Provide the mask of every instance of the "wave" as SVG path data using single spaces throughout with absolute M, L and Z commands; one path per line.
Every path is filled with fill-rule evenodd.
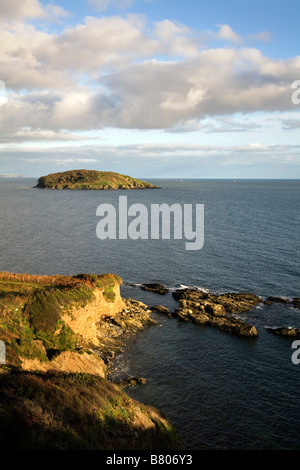
M 170 291 L 183 290 L 187 289 L 191 289 L 196 290 L 200 292 L 209 293 L 209 289 L 200 286 L 190 285 L 186 285 L 180 284 L 179 287 L 173 287 L 169 288 Z

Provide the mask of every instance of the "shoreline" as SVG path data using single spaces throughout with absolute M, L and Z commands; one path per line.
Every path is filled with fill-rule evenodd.
M 81 274 L 74 276 L 43 276 L 24 274 L 0 273 L 2 320 L 0 324 L 0 340 L 6 343 L 7 363 L 0 368 L 0 390 L 9 379 L 12 389 L 18 389 L 20 380 L 29 381 L 27 386 L 43 390 L 47 383 L 59 381 L 59 387 L 67 388 L 64 393 L 68 394 L 70 383 L 74 385 L 74 394 L 82 380 L 90 382 L 89 376 L 94 378 L 93 387 L 102 388 L 108 401 L 106 405 L 101 405 L 97 412 L 106 417 L 108 406 L 116 427 L 114 437 L 118 442 L 120 429 L 124 435 L 128 427 L 140 437 L 134 444 L 138 448 L 143 445 L 142 438 L 147 428 L 152 429 L 147 446 L 151 449 L 161 438 L 161 443 L 171 449 L 181 449 L 183 445 L 176 430 L 157 410 L 132 400 L 124 390 L 128 387 L 146 383 L 147 378 L 124 375 L 116 381 L 111 378 L 116 356 L 122 353 L 129 340 L 149 326 L 158 324 L 150 315 L 155 312 L 180 321 L 188 321 L 211 327 L 216 327 L 234 336 L 256 338 L 258 333 L 255 327 L 245 322 L 241 315 L 262 303 L 267 306 L 274 303 L 291 304 L 291 300 L 275 297 L 263 300 L 254 294 L 242 293 L 209 294 L 198 289 L 182 288 L 172 291 L 159 284 L 141 284 L 134 286 L 155 295 L 157 302 L 149 306 L 142 301 L 120 296 L 121 277 L 110 274 L 97 275 Z M 29 402 L 25 390 L 23 398 L 17 395 L 5 405 L 10 410 L 12 405 L 19 419 Z M 294 339 L 300 337 L 300 329 L 280 327 L 270 332 Z M 165 308 L 158 300 L 170 293 L 177 306 L 173 309 Z M 107 437 L 111 432 L 104 419 L 101 423 L 101 432 Z M 59 398 L 55 397 L 54 404 L 44 412 L 53 413 Z M 126 449 L 131 449 L 130 439 L 124 437 Z M 292 300 L 294 308 L 299 308 L 299 297 Z M 28 427 L 33 418 L 31 408 L 26 416 L 29 420 Z M 36 409 L 47 406 L 39 402 Z M 85 393 L 91 393 L 88 385 Z M 40 391 L 42 397 L 46 391 Z M 19 410 L 18 403 L 23 404 Z
M 2 398 L 0 405 L 0 442 L 3 449 L 12 450 L 125 450 L 183 449 L 183 444 L 175 428 L 158 410 L 130 398 L 122 388 L 108 379 L 109 366 L 116 351 L 125 345 L 126 338 L 155 321 L 150 319 L 146 306 L 140 302 L 121 298 L 119 293 L 120 277 L 112 275 L 40 276 L 22 274 L 0 273 L 1 300 L 0 339 L 6 346 L 6 360 L 0 367 L 0 391 Z

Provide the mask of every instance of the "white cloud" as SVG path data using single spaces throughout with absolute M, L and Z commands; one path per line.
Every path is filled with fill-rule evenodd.
M 195 33 L 185 25 L 168 20 L 164 20 L 155 23 L 154 35 L 158 38 L 160 44 L 161 52 L 183 57 L 195 57 L 197 54 L 202 43 Z
M 13 20 L 23 18 L 38 18 L 43 16 L 43 8 L 38 0 L 11 0 L 9 1 L 2 1 L 0 4 L 0 18 L 7 20 Z
M 0 1 L 0 21 L 9 21 L 16 22 L 17 20 L 28 19 L 42 19 L 48 21 L 54 20 L 60 17 L 64 17 L 70 14 L 65 10 L 59 6 L 54 5 L 50 4 L 45 6 L 41 4 L 39 0 L 11 0 L 7 1 Z
M 55 33 L 41 31 L 31 24 L 22 21 L 0 29 L 0 70 L 8 91 L 6 104 L 2 107 L 6 111 L 0 115 L 1 132 L 6 136 L 15 134 L 17 139 L 24 128 L 57 132 L 62 129 L 76 131 L 110 127 L 147 129 L 190 128 L 191 123 L 201 121 L 207 116 L 223 116 L 239 112 L 248 113 L 259 111 L 280 111 L 292 109 L 290 84 L 300 73 L 300 56 L 285 60 L 276 60 L 265 56 L 256 48 L 242 47 L 242 38 L 227 25 L 221 25 L 217 37 L 228 40 L 241 47 L 201 48 L 200 35 L 184 25 L 167 20 L 150 24 L 142 15 L 130 15 L 125 18 L 115 16 L 87 17 L 84 22 Z M 17 16 L 32 15 L 43 16 L 45 9 L 37 0 L 12 3 Z M 7 4 L 1 11 L 9 16 L 12 7 Z
M 227 40 L 234 43 L 238 44 L 242 44 L 243 42 L 243 38 L 236 33 L 235 33 L 229 25 L 225 24 L 220 24 L 222 25 L 218 25 L 219 27 L 218 37 L 221 39 Z
M 134 1 L 135 0 L 88 0 L 89 4 L 96 9 L 102 11 L 104 11 L 108 9 L 108 7 L 112 6 L 121 9 L 123 8 L 127 8 L 133 5 Z

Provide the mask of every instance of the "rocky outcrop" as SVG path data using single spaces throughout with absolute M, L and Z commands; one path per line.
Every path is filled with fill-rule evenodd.
M 154 292 L 161 295 L 164 295 L 169 292 L 169 290 L 166 286 L 156 283 L 149 283 L 147 284 L 143 284 L 140 286 L 142 290 Z
M 268 332 L 281 336 L 289 337 L 293 339 L 297 339 L 300 338 L 300 328 L 286 327 L 281 327 L 273 328 L 270 327 L 266 328 Z
M 269 296 L 264 302 L 265 304 L 269 305 L 273 303 L 277 303 L 288 304 L 290 303 L 290 300 L 287 298 L 273 296 Z
M 288 298 L 274 296 L 270 296 L 265 300 L 262 302 L 266 305 L 271 305 L 275 303 L 280 304 L 292 305 L 295 308 L 300 308 L 300 298 L 296 297 L 291 300 Z
M 250 293 L 228 293 L 220 295 L 216 295 L 197 291 L 192 289 L 182 289 L 174 292 L 173 297 L 179 301 L 179 308 L 175 309 L 173 315 L 182 320 L 189 321 L 203 325 L 216 326 L 222 330 L 235 335 L 255 337 L 258 333 L 255 327 L 234 316 L 235 313 L 241 313 L 247 311 L 261 303 L 261 299 L 255 295 Z
M 154 311 L 158 313 L 161 313 L 169 315 L 170 313 L 169 309 L 168 308 L 161 305 L 153 305 L 155 306 L 151 306 L 150 309 L 152 311 Z
M 116 353 L 121 351 L 127 338 L 148 325 L 155 324 L 157 323 L 150 317 L 151 310 L 149 310 L 147 305 L 142 302 L 132 299 L 124 299 L 125 308 L 113 315 L 109 314 L 102 316 L 98 323 L 98 344 L 97 351 L 109 365 Z
M 114 383 L 117 383 L 115 384 L 123 388 L 132 387 L 133 387 L 139 384 L 146 384 L 146 379 L 143 377 L 128 377 L 121 379 Z

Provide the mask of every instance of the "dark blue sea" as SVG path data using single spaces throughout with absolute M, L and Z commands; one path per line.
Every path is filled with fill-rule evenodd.
M 156 190 L 126 191 L 56 191 L 35 189 L 36 180 L 29 178 L 0 178 L 0 271 L 39 274 L 116 273 L 123 278 L 122 295 L 144 301 L 147 305 L 162 304 L 173 310 L 177 305 L 171 292 L 182 286 L 195 287 L 214 293 L 235 292 L 252 292 L 265 299 L 269 296 L 300 297 L 299 245 L 300 237 L 300 180 L 149 180 L 161 188 Z M 261 304 L 242 317 L 258 329 L 258 337 L 254 339 L 236 337 L 212 327 L 204 327 L 152 313 L 157 324 L 146 328 L 131 339 L 121 355 L 116 358 L 114 378 L 130 375 L 146 377 L 147 383 L 126 390 L 132 397 L 158 408 L 177 427 L 188 449 L 208 449 L 265 450 L 300 449 L 300 366 L 292 362 L 292 340 L 271 334 L 265 327 L 300 326 L 300 310 L 284 304 Z M 95 233 L 99 218 L 96 214 L 97 207 L 104 202 L 118 207 L 119 195 L 128 198 L 128 206 L 138 203 L 150 208 L 150 204 L 204 204 L 204 246 L 200 250 L 186 251 L 184 239 L 100 240 Z M 157 282 L 165 285 L 171 290 L 166 296 L 142 291 L 139 284 Z

